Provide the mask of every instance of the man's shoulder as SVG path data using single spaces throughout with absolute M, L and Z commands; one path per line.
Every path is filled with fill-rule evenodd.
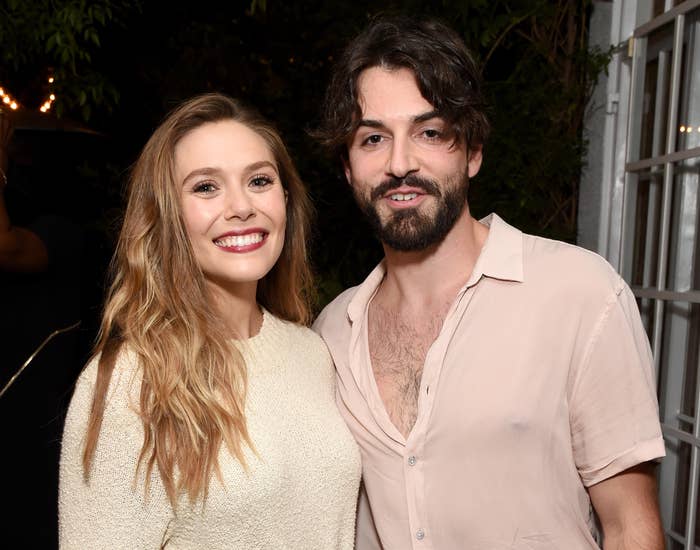
M 618 273 L 608 261 L 598 254 L 582 247 L 556 240 L 542 237 L 524 234 L 523 244 L 525 279 L 530 275 L 551 284 L 558 284 L 566 286 L 575 286 L 579 292 L 589 287 L 592 291 L 611 290 L 618 292 L 623 288 L 624 282 Z
M 313 324 L 313 330 L 325 337 L 326 332 L 348 324 L 348 306 L 358 291 L 359 285 L 344 290 L 323 309 Z

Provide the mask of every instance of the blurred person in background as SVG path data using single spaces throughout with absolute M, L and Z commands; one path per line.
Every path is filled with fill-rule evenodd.
M 0 400 L 0 436 L 4 450 L 2 463 L 7 475 L 5 493 L 8 504 L 4 513 L 2 541 L 9 547 L 57 548 L 57 520 L 58 468 L 63 418 L 74 382 L 86 357 L 88 340 L 76 325 L 85 319 L 85 293 L 84 274 L 93 271 L 85 266 L 84 232 L 77 213 L 84 192 L 78 179 L 60 147 L 56 147 L 57 134 L 16 131 L 9 143 L 7 170 L 0 173 L 0 387 L 5 388 Z M 19 370 L 36 351 L 35 355 L 18 376 Z M 55 335 L 40 349 L 50 336 Z

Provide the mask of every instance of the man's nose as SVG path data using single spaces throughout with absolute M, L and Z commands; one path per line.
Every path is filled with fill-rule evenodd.
M 392 143 L 391 151 L 389 160 L 388 171 L 390 175 L 399 178 L 403 178 L 412 173 L 418 171 L 419 167 L 418 159 L 415 153 L 414 147 L 408 138 L 395 138 Z

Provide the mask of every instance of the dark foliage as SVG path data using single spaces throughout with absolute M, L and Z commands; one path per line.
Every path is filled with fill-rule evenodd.
M 245 0 L 168 3 L 151 0 L 138 3 L 119 2 L 118 24 L 99 26 L 99 47 L 90 47 L 89 67 L 117 87 L 119 103 L 94 101 L 91 84 L 84 81 L 82 93 L 66 89 L 65 111 L 71 116 L 85 115 L 85 105 L 92 106 L 90 125 L 109 136 L 109 171 L 103 178 L 104 191 L 99 226 L 111 232 L 114 222 L 105 212 L 119 206 L 119 185 L 143 144 L 165 113 L 179 101 L 204 91 L 221 91 L 250 102 L 278 125 L 312 194 L 318 212 L 313 257 L 323 303 L 345 287 L 360 281 L 382 254 L 354 204 L 338 160 L 326 158 L 306 132 L 315 125 L 330 66 L 344 45 L 379 11 L 439 16 L 460 32 L 483 65 L 493 127 L 482 170 L 471 186 L 470 204 L 477 217 L 497 210 L 505 219 L 527 231 L 572 241 L 576 231 L 576 203 L 579 175 L 586 145 L 581 130 L 583 112 L 594 80 L 608 61 L 605 52 L 589 52 L 586 45 L 588 0 L 471 0 L 338 1 L 305 0 L 292 2 Z M 106 160 L 96 171 L 103 173 Z

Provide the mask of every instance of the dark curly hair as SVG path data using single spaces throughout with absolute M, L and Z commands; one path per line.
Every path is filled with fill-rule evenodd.
M 346 143 L 355 131 L 362 114 L 358 100 L 357 85 L 360 74 L 366 69 L 378 66 L 390 69 L 407 68 L 415 74 L 417 85 L 422 95 L 451 126 L 457 141 L 464 139 L 468 145 L 484 145 L 490 130 L 482 88 L 480 71 L 459 35 L 443 23 L 434 19 L 422 19 L 394 15 L 377 18 L 347 46 L 334 69 L 322 108 L 320 126 L 311 133 L 331 152 L 347 156 Z

